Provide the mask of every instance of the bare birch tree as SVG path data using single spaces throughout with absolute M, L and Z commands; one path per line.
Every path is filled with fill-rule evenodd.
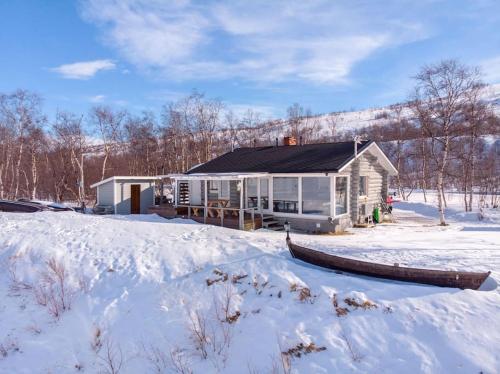
M 5 126 L 11 130 L 15 140 L 10 151 L 13 151 L 12 160 L 10 163 L 11 173 L 11 189 L 13 198 L 17 199 L 19 193 L 21 169 L 21 164 L 24 155 L 26 143 L 26 137 L 30 128 L 40 126 L 46 120 L 41 111 L 41 99 L 38 95 L 25 90 L 19 90 L 9 95 L 0 95 L 0 121 Z
M 85 200 L 86 196 L 84 183 L 85 179 L 84 162 L 85 152 L 87 145 L 87 136 L 83 128 L 83 116 L 79 117 L 69 112 L 58 112 L 56 116 L 56 121 L 53 126 L 53 130 L 55 134 L 55 139 L 59 142 L 60 148 L 66 150 L 72 167 L 69 171 L 72 175 L 67 175 L 66 178 L 71 179 L 76 179 L 75 181 L 78 188 L 78 194 L 77 198 L 79 205 L 86 201 Z M 77 178 L 72 178 L 73 174 Z
M 109 107 L 101 106 L 92 107 L 90 114 L 90 122 L 94 127 L 97 134 L 99 136 L 103 154 L 101 170 L 101 181 L 105 178 L 107 167 L 107 163 L 112 152 L 112 151 L 118 147 L 121 140 L 123 120 L 126 116 L 126 111 L 115 111 Z
M 445 213 L 445 178 L 447 171 L 452 143 L 456 137 L 460 135 L 460 126 L 464 120 L 464 107 L 470 99 L 470 93 L 481 88 L 478 71 L 465 66 L 454 60 L 447 60 L 434 65 L 424 66 L 415 77 L 416 85 L 413 97 L 413 109 L 416 115 L 420 120 L 420 124 L 427 135 L 431 140 L 430 152 L 436 165 L 436 180 L 438 195 L 438 205 L 440 224 L 446 226 Z

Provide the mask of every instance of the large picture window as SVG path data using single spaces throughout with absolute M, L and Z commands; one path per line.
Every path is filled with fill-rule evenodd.
M 348 188 L 348 177 L 336 177 L 335 194 L 335 211 L 336 215 L 339 215 L 347 213 L 347 206 L 348 198 L 347 200 Z
M 273 180 L 273 212 L 298 213 L 298 177 L 274 177 Z
M 330 215 L 330 177 L 302 177 L 302 214 Z

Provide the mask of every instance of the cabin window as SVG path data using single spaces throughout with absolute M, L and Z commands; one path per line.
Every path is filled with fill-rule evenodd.
M 219 198 L 222 199 L 229 199 L 230 197 L 230 185 L 228 180 L 222 180 L 220 181 Z
M 258 206 L 258 190 L 257 186 L 258 180 L 257 178 L 248 178 L 246 181 L 246 190 L 247 208 L 254 208 Z
M 336 177 L 335 194 L 335 215 L 339 215 L 347 213 L 347 205 L 348 201 L 347 197 L 348 191 L 348 182 L 347 177 Z
M 330 177 L 302 177 L 302 213 L 305 214 L 326 215 L 330 215 Z
M 208 189 L 208 194 L 209 200 L 213 200 L 218 199 L 225 200 L 230 198 L 229 180 L 210 180 L 208 184 L 209 190 Z
M 368 196 L 368 177 L 366 176 L 360 176 L 359 181 L 359 196 Z
M 274 177 L 273 180 L 273 212 L 294 213 L 298 213 L 298 177 Z
M 260 181 L 260 208 L 263 209 L 269 209 L 269 179 L 265 178 L 261 178 Z

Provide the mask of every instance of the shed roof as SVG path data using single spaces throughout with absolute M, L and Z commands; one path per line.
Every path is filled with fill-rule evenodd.
M 186 174 L 221 173 L 254 173 L 258 172 L 273 173 L 305 173 L 338 172 L 355 158 L 354 151 L 354 142 L 323 143 L 291 146 L 272 146 L 235 149 L 201 165 L 195 167 L 186 172 Z M 373 141 L 363 141 L 358 146 L 358 155 L 368 149 L 372 144 L 384 155 Z M 390 167 L 394 168 L 389 161 Z
M 114 176 L 103 180 L 90 185 L 91 189 L 107 183 L 109 182 L 113 182 L 118 180 L 125 181 L 141 180 L 148 181 L 155 181 L 161 178 L 157 176 Z

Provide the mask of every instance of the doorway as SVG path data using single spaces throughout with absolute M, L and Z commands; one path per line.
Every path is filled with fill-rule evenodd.
M 131 214 L 140 214 L 140 203 L 141 185 L 139 184 L 132 184 L 131 187 Z

